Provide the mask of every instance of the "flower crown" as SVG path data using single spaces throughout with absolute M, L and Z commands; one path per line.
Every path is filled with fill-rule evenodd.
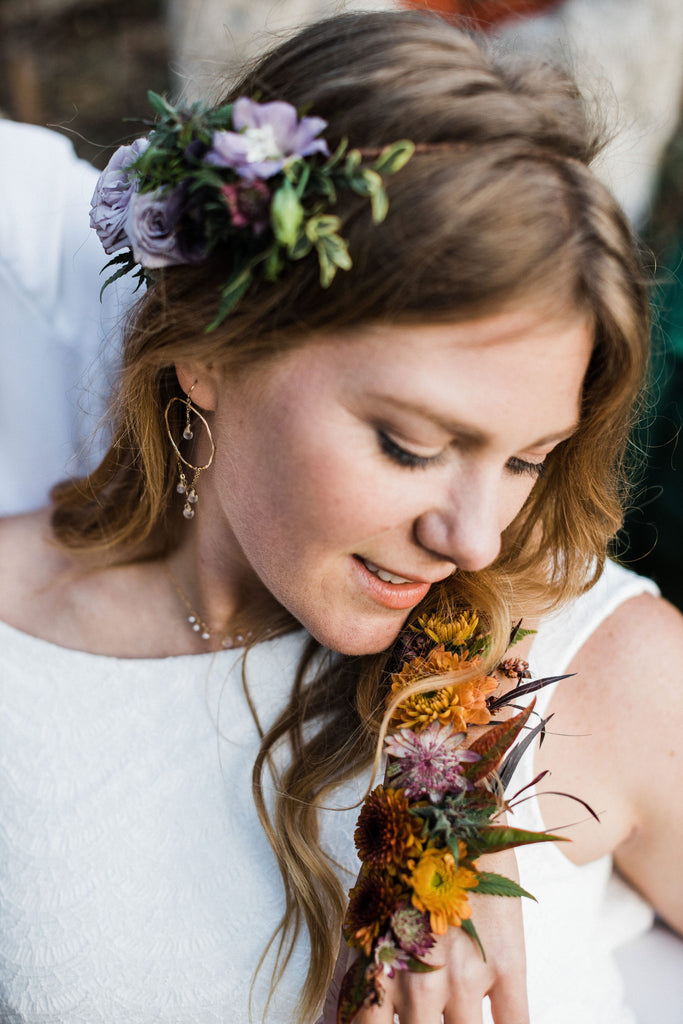
M 217 315 L 206 330 L 214 330 L 237 304 L 257 275 L 274 282 L 286 267 L 316 251 L 322 288 L 329 287 L 338 269 L 348 270 L 352 264 L 346 239 L 339 233 L 341 219 L 330 212 L 342 190 L 370 199 L 373 222 L 380 223 L 389 209 L 383 179 L 402 168 L 416 148 L 409 140 L 400 140 L 372 154 L 375 158 L 367 164 L 362 153 L 343 140 L 332 155 L 321 133 L 328 123 L 320 117 L 299 117 L 297 110 L 287 102 L 259 103 L 246 97 L 212 110 L 197 104 L 187 109 L 177 108 L 152 91 L 148 98 L 159 118 L 149 135 L 117 150 L 98 179 L 91 204 L 90 222 L 108 255 L 117 253 L 103 269 L 116 268 L 103 286 L 132 271 L 142 284 L 151 278 L 151 272 L 170 265 L 201 264 L 220 246 L 229 253 L 231 272 L 221 291 Z

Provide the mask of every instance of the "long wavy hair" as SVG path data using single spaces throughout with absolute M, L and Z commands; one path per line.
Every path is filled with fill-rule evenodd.
M 121 383 L 114 407 L 116 434 L 102 465 L 89 478 L 56 487 L 53 524 L 57 539 L 71 550 L 104 559 L 160 558 L 179 542 L 176 509 L 171 517 L 175 462 L 166 440 L 163 412 L 170 397 L 180 394 L 173 364 L 191 358 L 235 366 L 258 363 L 289 346 L 303 345 L 310 334 L 371 323 L 452 322 L 497 312 L 519 302 L 573 310 L 591 319 L 594 341 L 577 432 L 553 451 L 525 506 L 503 535 L 501 553 L 491 568 L 475 573 L 460 572 L 432 589 L 418 611 L 448 613 L 469 605 L 485 613 L 493 637 L 491 661 L 501 654 L 513 617 L 545 610 L 582 592 L 600 573 L 610 540 L 620 526 L 626 485 L 627 439 L 647 362 L 648 304 L 644 276 L 630 229 L 614 200 L 588 169 L 600 140 L 572 79 L 540 63 L 497 57 L 472 38 L 434 16 L 408 11 L 344 15 L 312 25 L 259 60 L 227 96 L 287 101 L 329 122 L 325 135 L 332 149 L 345 136 L 353 147 L 376 147 L 407 136 L 420 150 L 388 183 L 389 215 L 381 226 L 372 225 L 365 202 L 346 196 L 337 205 L 354 264 L 325 291 L 318 286 L 315 259 L 299 261 L 278 283 L 256 284 L 214 334 L 202 330 L 215 314 L 218 288 L 230 273 L 230 253 L 217 253 L 204 266 L 170 268 L 150 287 L 132 313 L 126 334 Z M 391 651 L 367 657 L 320 659 L 316 642 L 308 643 L 288 705 L 264 738 L 254 772 L 254 796 L 282 874 L 287 905 L 278 936 L 277 981 L 300 929 L 307 926 L 311 944 L 310 966 L 299 1004 L 300 1021 L 314 1020 L 326 991 L 336 954 L 346 897 L 335 870 L 319 843 L 318 809 L 334 788 L 372 761 L 383 716 Z M 288 766 L 276 778 L 277 801 L 270 815 L 261 792 L 275 746 L 289 744 Z

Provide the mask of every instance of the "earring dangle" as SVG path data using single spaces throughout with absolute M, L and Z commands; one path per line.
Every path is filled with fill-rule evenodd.
M 215 447 L 209 424 L 201 412 L 191 401 L 191 394 L 196 385 L 196 381 L 192 386 L 184 399 L 177 396 L 172 397 L 167 404 L 164 414 L 167 432 L 175 454 L 179 478 L 176 488 L 177 493 L 185 497 L 183 509 L 183 514 L 186 519 L 192 519 L 195 515 L 195 506 L 198 500 L 196 486 L 200 473 L 211 466 L 215 453 Z M 174 403 L 180 403 L 185 405 L 185 426 L 181 437 L 187 441 L 194 439 L 191 416 L 195 415 L 206 430 L 210 446 L 210 455 L 206 464 L 197 466 L 188 461 L 181 453 L 172 433 L 169 418 L 170 411 Z M 193 475 L 189 482 L 184 467 L 192 471 Z

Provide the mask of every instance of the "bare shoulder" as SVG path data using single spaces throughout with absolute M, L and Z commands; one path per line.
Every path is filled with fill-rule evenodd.
M 0 556 L 4 585 L 0 590 L 0 618 L 6 618 L 5 612 L 25 600 L 29 594 L 46 585 L 51 579 L 64 570 L 67 561 L 53 540 L 49 509 L 21 515 L 0 518 Z
M 94 654 L 127 658 L 146 658 L 188 653 L 185 633 L 165 628 L 178 616 L 177 597 L 160 567 L 150 561 L 103 564 L 69 552 L 56 542 L 51 526 L 50 513 L 45 511 L 0 520 L 0 562 L 3 584 L 0 588 L 0 620 L 20 631 L 60 646 Z
M 577 672 L 577 686 L 573 689 L 577 700 L 589 700 L 593 710 L 609 711 L 610 718 L 630 714 L 632 702 L 648 701 L 652 710 L 668 708 L 683 690 L 674 684 L 683 663 L 683 615 L 667 601 L 647 592 L 621 604 L 592 634 L 575 657 L 571 669 Z
M 677 798 L 678 786 L 683 776 L 683 751 L 679 740 L 683 726 L 683 690 L 680 679 L 683 656 L 683 614 L 664 600 L 645 595 L 627 602 L 606 621 L 581 653 L 577 662 L 582 673 L 595 673 L 601 664 L 607 696 L 597 698 L 598 722 L 605 722 L 602 757 L 596 756 L 594 762 L 606 788 L 624 809 L 624 819 L 628 827 L 613 848 L 616 866 L 672 926 L 683 933 L 683 877 L 680 870 L 680 850 L 683 846 L 683 803 Z
M 683 777 L 683 765 L 678 739 L 683 721 L 683 690 L 678 681 L 683 660 L 683 615 L 665 600 L 646 593 L 625 601 L 599 625 L 577 653 L 567 671 L 575 674 L 559 686 L 551 702 L 552 719 L 548 740 L 537 757 L 536 768 L 552 771 L 554 788 L 583 798 L 600 814 L 599 825 L 589 818 L 565 833 L 575 841 L 565 852 L 579 864 L 626 848 L 644 831 L 663 828 L 665 808 L 653 799 L 654 780 L 676 771 Z M 553 820 L 546 813 L 546 824 L 551 828 L 567 811 L 547 800 Z
M 55 543 L 51 527 L 49 509 L 33 513 L 0 519 L 0 559 L 4 584 L 0 591 L 0 619 L 20 629 L 41 634 L 40 621 L 43 616 L 54 616 L 67 599 L 67 589 L 64 584 L 70 569 L 70 559 Z

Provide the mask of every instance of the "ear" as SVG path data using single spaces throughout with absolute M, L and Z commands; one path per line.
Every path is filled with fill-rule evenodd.
M 176 374 L 181 388 L 187 395 L 192 388 L 191 398 L 192 402 L 204 411 L 215 411 L 217 403 L 217 375 L 210 366 L 191 363 L 180 363 L 175 365 Z

